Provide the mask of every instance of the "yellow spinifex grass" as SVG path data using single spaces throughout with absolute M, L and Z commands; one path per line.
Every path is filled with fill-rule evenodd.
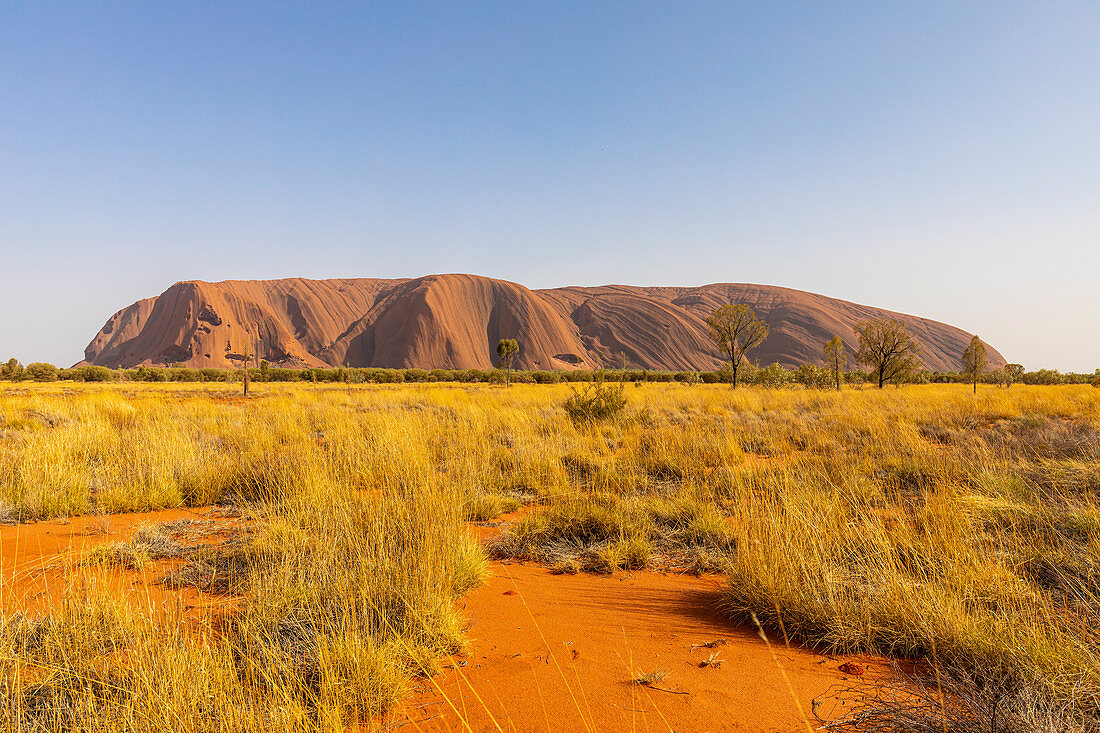
M 925 658 L 990 671 L 1084 705 L 1100 691 L 1100 517 L 1100 391 L 1087 386 L 982 388 L 948 385 L 828 392 L 669 384 L 626 386 L 626 411 L 610 421 L 573 422 L 562 407 L 570 392 L 565 385 L 362 385 L 258 384 L 246 401 L 227 385 L 0 385 L 0 518 L 16 520 L 232 501 L 258 516 L 256 536 L 230 560 L 248 566 L 241 611 L 217 631 L 132 613 L 108 596 L 75 593 L 46 621 L 6 614 L 0 638 L 5 706 L 0 731 L 53 730 L 337 730 L 380 713 L 403 694 L 409 679 L 464 644 L 451 600 L 483 577 L 486 560 L 462 524 L 523 504 L 541 505 L 497 550 L 603 572 L 667 561 L 728 574 L 724 603 L 734 619 L 755 618 L 797 641 Z

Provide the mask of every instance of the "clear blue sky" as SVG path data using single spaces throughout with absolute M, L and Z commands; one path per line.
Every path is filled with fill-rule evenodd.
M 1096 2 L 525 3 L 0 3 L 0 356 L 71 364 L 113 311 L 182 279 L 415 275 L 467 271 L 511 280 L 533 287 L 608 283 L 693 285 L 721 281 L 779 284 L 935 318 L 976 332 L 1024 366 L 1093 371 L 1100 363 L 1100 4 Z

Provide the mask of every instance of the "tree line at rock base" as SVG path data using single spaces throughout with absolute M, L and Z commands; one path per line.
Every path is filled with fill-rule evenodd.
M 241 382 L 243 370 L 168 366 L 144 366 L 131 369 L 116 369 L 87 365 L 65 369 L 41 362 L 24 365 L 13 359 L 0 365 L 0 380 L 38 382 L 68 381 L 81 382 Z M 505 384 L 506 372 L 499 369 L 428 370 L 413 368 L 285 368 L 262 366 L 249 369 L 251 379 L 256 382 L 305 382 L 354 384 L 419 383 L 443 382 Z M 712 371 L 669 371 L 629 369 L 540 371 L 512 370 L 511 382 L 545 384 L 590 382 L 602 378 L 611 381 L 642 383 L 729 384 L 733 380 L 729 368 Z M 740 365 L 738 380 L 740 384 L 767 387 L 798 387 L 822 389 L 834 387 L 834 370 L 810 364 L 790 368 L 777 364 L 761 366 L 747 360 Z M 982 383 L 1004 385 L 1010 382 L 1034 385 L 1086 384 L 1100 379 L 1100 370 L 1091 374 L 1044 369 L 1008 374 L 1000 369 L 983 375 Z M 940 383 L 969 383 L 969 378 L 964 372 L 934 372 L 921 370 L 896 383 L 913 384 Z M 843 384 L 850 386 L 873 385 L 873 373 L 856 370 L 842 373 Z

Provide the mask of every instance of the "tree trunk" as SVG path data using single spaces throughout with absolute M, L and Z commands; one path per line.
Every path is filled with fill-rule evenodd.
M 243 371 L 243 392 L 244 396 L 248 395 L 250 384 L 250 373 L 247 365 Z
M 878 373 L 878 383 L 879 389 L 883 389 L 885 381 L 884 369 L 879 368 Z

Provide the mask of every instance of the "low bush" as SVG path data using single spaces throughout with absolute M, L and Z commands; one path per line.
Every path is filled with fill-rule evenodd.
M 58 377 L 58 368 L 52 364 L 41 362 L 33 362 L 25 367 L 23 374 L 23 378 L 39 382 L 48 382 L 57 381 Z
M 570 419 L 576 424 L 606 420 L 619 416 L 624 411 L 627 401 L 624 392 L 624 383 L 609 383 L 601 380 L 586 385 L 580 389 L 573 388 L 572 393 L 563 406 Z
M 698 572 L 716 572 L 735 550 L 736 544 L 733 534 L 716 508 L 690 499 L 630 501 L 611 496 L 589 496 L 568 499 L 527 517 L 489 548 L 495 557 L 518 557 L 548 564 L 558 572 L 588 571 L 606 573 L 621 569 L 638 570 L 653 566 L 672 567 Z

